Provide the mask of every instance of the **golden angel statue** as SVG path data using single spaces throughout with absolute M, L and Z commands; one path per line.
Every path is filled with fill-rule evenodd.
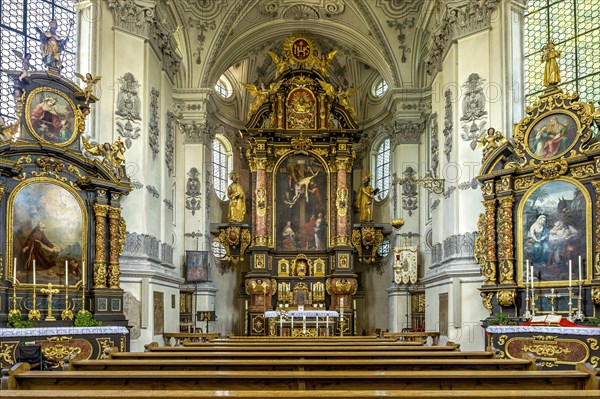
M 493 128 L 489 128 L 486 134 L 482 134 L 477 141 L 477 148 L 482 147 L 483 155 L 484 160 L 490 152 L 499 147 L 498 146 L 498 143 L 502 144 L 507 141 L 503 134 L 499 131 L 497 131 Z
M 102 76 L 94 76 L 90 73 L 88 73 L 84 76 L 80 73 L 74 73 L 80 80 L 86 84 L 84 89 L 85 99 L 85 103 L 88 104 L 89 100 L 92 95 L 94 87 L 100 82 Z
M 269 49 L 268 53 L 277 69 L 275 76 L 275 80 L 276 79 L 289 67 L 289 63 L 288 62 L 285 58 L 281 57 L 281 60 L 279 56 L 279 55 L 274 52 L 270 50 Z
M 227 196 L 229 200 L 229 204 L 228 219 L 229 222 L 235 222 L 239 223 L 243 222 L 246 212 L 246 197 L 245 192 L 243 188 L 238 182 L 239 175 L 234 171 L 231 175 L 232 182 L 228 188 L 227 192 Z
M 560 57 L 561 53 L 555 49 L 554 43 L 549 43 L 543 48 L 542 57 L 542 62 L 545 62 L 545 66 L 543 82 L 544 86 L 556 85 L 561 82 L 560 72 L 556 58 Z
M 379 192 L 378 188 L 373 188 L 370 183 L 371 179 L 371 175 L 366 175 L 363 179 L 362 185 L 360 187 L 356 195 L 355 204 L 359 211 L 359 222 L 372 222 L 373 218 L 373 199 L 375 195 Z
M 247 117 L 249 120 L 263 104 L 268 101 L 271 95 L 276 93 L 283 81 L 279 81 L 271 84 L 267 89 L 263 82 L 261 82 L 259 87 L 256 87 L 255 85 L 247 83 L 241 83 L 249 92 L 255 99 L 253 103 L 250 105 Z
M 327 68 L 328 68 L 335 55 L 337 52 L 337 50 L 333 50 L 327 54 L 321 54 L 321 56 L 315 60 L 318 67 L 320 73 L 324 76 L 328 76 Z
M 124 153 L 126 149 L 124 144 L 119 137 L 114 143 L 108 143 L 93 145 L 82 135 L 81 136 L 84 148 L 89 154 L 96 156 L 101 156 L 104 158 L 103 162 L 108 166 L 120 177 L 125 177 L 124 167 L 125 161 Z
M 15 117 L 15 121 L 12 125 L 6 126 L 4 120 L 0 120 L 0 141 L 15 140 L 18 133 L 19 133 L 21 124 L 20 122 L 24 107 L 25 101 L 25 93 L 21 88 L 16 88 L 14 92 L 15 102 L 16 100 Z
M 357 92 L 358 87 L 353 87 L 347 90 L 343 90 L 341 86 L 336 89 L 330 84 L 321 80 L 317 80 L 325 92 L 327 96 L 331 99 L 337 99 L 337 101 L 350 115 L 354 121 L 358 121 L 358 117 L 354 108 L 350 103 L 349 98 Z

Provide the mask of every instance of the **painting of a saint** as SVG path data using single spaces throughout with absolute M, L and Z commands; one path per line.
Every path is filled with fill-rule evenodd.
M 33 132 L 42 140 L 57 144 L 62 144 L 71 142 L 75 131 L 74 111 L 72 106 L 63 96 L 58 93 L 42 90 L 32 95 L 31 101 L 28 104 L 28 121 Z
M 209 267 L 208 252 L 204 251 L 186 251 L 186 281 L 191 282 L 205 282 L 210 281 L 209 274 Z
M 306 155 L 293 155 L 282 162 L 278 168 L 276 184 L 276 213 L 277 249 L 290 251 L 321 250 L 327 249 L 327 209 L 326 205 L 327 181 L 327 173 L 320 161 L 313 157 Z
M 540 158 L 552 158 L 562 155 L 570 148 L 576 137 L 577 131 L 577 125 L 574 119 L 564 114 L 554 114 L 545 117 L 535 124 L 528 137 L 528 143 L 531 153 Z
M 36 284 L 44 284 L 51 283 L 57 285 L 65 283 L 65 262 L 69 265 L 69 272 L 68 283 L 73 285 L 82 278 L 82 271 L 85 233 L 82 229 L 84 225 L 83 206 L 82 201 L 66 188 L 60 185 L 48 182 L 35 182 L 24 185 L 21 189 L 16 190 L 12 204 L 12 212 L 13 224 L 8 228 L 12 230 L 13 239 L 12 258 L 17 260 L 16 277 L 21 284 L 33 283 L 33 265 L 35 260 Z
M 534 267 L 534 277 L 536 281 L 545 282 L 549 281 L 568 280 L 568 264 L 571 259 L 573 266 L 571 279 L 575 280 L 579 278 L 575 273 L 579 255 L 583 259 L 587 259 L 586 232 L 586 210 L 586 198 L 580 188 L 574 184 L 567 181 L 558 180 L 543 184 L 529 193 L 526 197 L 522 212 L 521 227 L 523 255 L 523 264 L 528 260 Z

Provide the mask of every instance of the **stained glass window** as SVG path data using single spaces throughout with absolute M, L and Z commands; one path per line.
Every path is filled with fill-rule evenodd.
M 544 63 L 542 61 L 542 50 L 545 44 L 552 42 L 561 53 L 558 62 L 561 73 L 561 87 L 568 92 L 577 91 L 583 101 L 596 101 L 600 96 L 600 64 L 596 61 L 600 50 L 600 41 L 598 37 L 600 33 L 600 8 L 597 0 L 533 0 L 529 2 L 524 21 L 525 86 L 525 92 L 527 101 L 530 105 L 544 89 L 543 84 Z
M 58 26 L 57 35 L 63 38 L 68 38 L 65 48 L 61 54 L 63 68 L 60 73 L 68 79 L 74 80 L 76 40 L 75 12 L 73 8 L 73 1 L 69 0 L 0 0 L 0 70 L 22 70 L 22 60 L 12 51 L 15 50 L 23 54 L 31 53 L 31 68 L 39 71 L 44 69 L 41 58 L 39 35 L 35 28 L 47 31 L 51 20 L 56 19 Z M 0 73 L 0 115 L 8 123 L 13 121 L 15 104 L 12 91 L 13 85 L 5 74 Z
M 216 194 L 220 200 L 226 200 L 228 181 L 228 167 L 231 155 L 224 144 L 219 138 L 214 138 L 212 145 L 212 159 L 213 181 L 213 186 Z
M 383 200 L 387 195 L 389 190 L 391 166 L 390 161 L 390 147 L 391 141 L 389 137 L 380 142 L 375 155 L 375 170 L 374 187 L 379 189 L 376 199 L 379 200 Z

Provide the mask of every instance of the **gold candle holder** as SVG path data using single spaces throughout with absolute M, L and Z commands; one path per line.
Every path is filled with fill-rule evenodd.
M 13 282 L 13 296 L 12 301 L 13 303 L 12 310 L 10 310 L 8 315 L 11 317 L 16 316 L 21 317 L 21 313 L 19 309 L 17 309 L 16 287 L 16 279 L 14 279 Z
M 32 300 L 33 304 L 33 308 L 29 311 L 28 315 L 28 319 L 31 320 L 40 320 L 41 316 L 41 312 L 37 309 L 36 298 L 36 284 L 34 284 L 33 287 L 33 296 Z
M 56 294 L 60 291 L 57 289 L 51 287 L 53 287 L 52 283 L 48 283 L 48 287 L 46 288 L 41 288 L 40 292 L 47 295 L 47 315 L 45 319 L 45 321 L 54 321 L 57 319 L 53 316 L 52 311 L 52 298 L 53 294 Z
M 66 284 L 65 287 L 65 308 L 62 312 L 61 315 L 61 319 L 64 320 L 72 320 L 74 316 L 72 311 L 69 308 L 69 293 L 68 284 Z

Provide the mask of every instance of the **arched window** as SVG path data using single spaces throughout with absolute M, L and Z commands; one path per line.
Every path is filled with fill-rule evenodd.
M 377 80 L 373 86 L 373 90 L 372 91 L 374 96 L 377 97 L 381 97 L 387 92 L 388 88 L 388 86 L 386 82 L 382 77 L 381 79 Z
M 212 147 L 212 162 L 213 186 L 217 197 L 221 200 L 226 200 L 227 198 L 228 176 L 231 169 L 232 156 L 231 151 L 231 147 L 227 141 L 227 140 L 222 137 L 218 136 L 213 140 Z
M 544 90 L 543 83 L 543 77 L 544 65 L 541 60 L 543 47 L 551 41 L 561 53 L 558 61 L 561 72 L 561 87 L 567 91 L 578 91 L 583 101 L 592 101 L 600 97 L 600 65 L 597 61 L 597 55 L 600 51 L 600 41 L 598 37 L 600 33 L 600 11 L 597 0 L 531 0 L 528 4 L 524 22 L 525 86 L 525 97 L 537 95 Z M 531 103 L 535 96 L 526 102 Z
M 72 0 L 0 0 L 0 70 L 22 70 L 22 61 L 14 50 L 23 54 L 31 54 L 30 67 L 38 71 L 46 70 L 42 63 L 38 28 L 45 32 L 49 29 L 50 21 L 55 19 L 58 25 L 57 36 L 68 39 L 64 50 L 61 54 L 62 66 L 61 75 L 73 81 L 76 60 L 75 56 L 77 32 L 75 24 L 75 14 Z M 6 74 L 0 74 L 0 116 L 8 123 L 14 119 L 15 103 L 12 90 L 13 86 Z
M 228 80 L 228 79 L 223 76 L 218 80 L 218 81 L 215 87 L 216 92 L 222 97 L 226 99 L 230 97 L 231 97 L 233 91 L 232 90 L 231 85 Z
M 374 166 L 375 172 L 373 184 L 375 188 L 379 189 L 376 199 L 380 201 L 386 198 L 389 190 L 391 169 L 391 160 L 390 162 L 391 154 L 391 141 L 389 137 L 387 137 L 377 144 L 375 153 L 374 154 Z

